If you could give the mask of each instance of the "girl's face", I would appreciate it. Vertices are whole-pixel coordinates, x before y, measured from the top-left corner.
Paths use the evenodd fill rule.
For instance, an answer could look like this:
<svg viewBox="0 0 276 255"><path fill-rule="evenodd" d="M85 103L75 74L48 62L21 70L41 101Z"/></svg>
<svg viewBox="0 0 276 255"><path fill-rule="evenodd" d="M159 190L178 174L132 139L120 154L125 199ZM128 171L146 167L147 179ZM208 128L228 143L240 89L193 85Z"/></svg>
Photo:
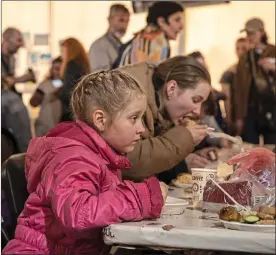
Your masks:
<svg viewBox="0 0 276 255"><path fill-rule="evenodd" d="M102 136L107 143L116 151L120 153L127 153L132 152L134 148L136 143L140 140L142 134L145 130L142 122L142 118L144 113L146 109L146 95L138 95L132 100L130 104L124 108L122 112L117 115L114 120L110 121L103 112L102 117L99 114L97 118L94 111L93 117L93 121L96 126L100 131ZM103 118L101 124L99 124L99 118Z"/></svg>
<svg viewBox="0 0 276 255"><path fill-rule="evenodd" d="M166 86L167 94L165 100L165 104L166 110L172 122L176 125L182 123L185 117L197 118L200 116L201 112L202 103L208 98L211 88L208 82L204 81L199 82L195 88L188 89L182 90L180 89L175 81L169 81Z"/></svg>

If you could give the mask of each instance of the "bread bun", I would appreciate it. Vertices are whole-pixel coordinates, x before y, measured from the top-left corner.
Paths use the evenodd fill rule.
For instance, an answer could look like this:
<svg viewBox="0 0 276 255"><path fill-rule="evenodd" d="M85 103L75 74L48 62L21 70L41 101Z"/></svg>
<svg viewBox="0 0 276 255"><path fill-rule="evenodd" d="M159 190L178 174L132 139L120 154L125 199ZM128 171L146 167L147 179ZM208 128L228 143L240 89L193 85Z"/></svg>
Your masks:
<svg viewBox="0 0 276 255"><path fill-rule="evenodd" d="M274 216L276 216L276 212L275 208L276 210L275 206L261 206L259 210L260 213L267 214Z"/></svg>
<svg viewBox="0 0 276 255"><path fill-rule="evenodd" d="M195 126L196 124L196 122L190 119L188 119L186 123L186 126Z"/></svg>
<svg viewBox="0 0 276 255"><path fill-rule="evenodd" d="M184 174L180 174L177 176L177 180L179 183L186 184L191 184L192 182L192 176L191 174L183 173Z"/></svg>

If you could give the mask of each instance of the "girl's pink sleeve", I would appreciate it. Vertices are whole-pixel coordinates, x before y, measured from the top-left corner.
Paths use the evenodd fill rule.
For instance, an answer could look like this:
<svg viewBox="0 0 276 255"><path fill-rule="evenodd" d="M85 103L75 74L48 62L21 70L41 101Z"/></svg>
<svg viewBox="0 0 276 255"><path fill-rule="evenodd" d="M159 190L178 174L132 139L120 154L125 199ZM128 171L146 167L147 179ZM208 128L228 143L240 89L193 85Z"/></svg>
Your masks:
<svg viewBox="0 0 276 255"><path fill-rule="evenodd" d="M73 234L77 234L81 236L89 234L89 230L96 228L102 228L111 224L126 221L136 221L145 218L155 218L160 216L163 204L163 200L158 180L154 177L148 179L141 183L134 183L130 181L126 181L118 185L115 190L109 190L105 192L100 192L102 180L102 172L98 165L92 166L84 161L79 161L71 159L71 162L67 162L63 169L59 169L59 174L54 183L51 193L51 202L53 211L57 219L64 228L64 230Z"/></svg>

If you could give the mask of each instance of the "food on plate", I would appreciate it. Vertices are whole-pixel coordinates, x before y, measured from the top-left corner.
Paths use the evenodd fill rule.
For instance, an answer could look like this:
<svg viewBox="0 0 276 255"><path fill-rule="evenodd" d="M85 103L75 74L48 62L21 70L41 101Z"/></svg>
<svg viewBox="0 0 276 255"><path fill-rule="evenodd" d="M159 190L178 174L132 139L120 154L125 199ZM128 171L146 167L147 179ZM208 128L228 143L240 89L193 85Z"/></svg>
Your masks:
<svg viewBox="0 0 276 255"><path fill-rule="evenodd" d="M258 212L260 213L257 213L257 215L260 219L265 220L274 220L274 216L268 214L262 213Z"/></svg>
<svg viewBox="0 0 276 255"><path fill-rule="evenodd" d="M227 207L222 208L219 212L219 217L221 220L228 221L239 221L240 214L238 212L234 207L229 206Z"/></svg>
<svg viewBox="0 0 276 255"><path fill-rule="evenodd" d="M274 217L276 216L276 212L275 208L276 210L275 206L270 206L272 207L266 206L260 206L260 210L259 208L260 213L269 214L267 215L272 215Z"/></svg>
<svg viewBox="0 0 276 255"><path fill-rule="evenodd" d="M275 220L260 220L260 221L255 224L264 225L275 225Z"/></svg>
<svg viewBox="0 0 276 255"><path fill-rule="evenodd" d="M228 163L220 163L219 165L218 163L217 170L217 177L220 179L224 179L224 180L226 179L233 174L233 166L231 165L226 164Z"/></svg>
<svg viewBox="0 0 276 255"><path fill-rule="evenodd" d="M260 222L260 218L257 216L255 216L251 215L253 216L248 216L244 218L244 222L249 224L253 224L258 222L259 220Z"/></svg>
<svg viewBox="0 0 276 255"><path fill-rule="evenodd" d="M273 216L271 215L259 212L247 210L241 210L239 211L235 208L231 206L226 206L228 207L223 207L219 212L219 219L226 221L231 221L238 222L246 224L252 224L267 225L271 225L275 224L275 220Z"/></svg>
<svg viewBox="0 0 276 255"><path fill-rule="evenodd" d="M183 173L184 174L179 174L177 177L177 182L181 183L182 184L191 184L192 182L192 176L191 174Z"/></svg>
<svg viewBox="0 0 276 255"><path fill-rule="evenodd" d="M239 212L242 217L245 218L249 216L256 216L258 213L259 212L247 210L240 210Z"/></svg>

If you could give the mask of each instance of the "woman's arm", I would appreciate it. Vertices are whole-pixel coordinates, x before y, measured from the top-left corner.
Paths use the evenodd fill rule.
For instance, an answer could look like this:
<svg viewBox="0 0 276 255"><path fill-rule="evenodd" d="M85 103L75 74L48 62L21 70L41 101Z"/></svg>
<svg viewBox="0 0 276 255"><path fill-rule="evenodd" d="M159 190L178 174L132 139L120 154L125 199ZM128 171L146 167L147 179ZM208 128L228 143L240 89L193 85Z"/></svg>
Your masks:
<svg viewBox="0 0 276 255"><path fill-rule="evenodd" d="M30 104L32 107L36 107L42 104L44 97L44 92L38 88L37 90L36 88L36 90L32 96L30 100Z"/></svg>
<svg viewBox="0 0 276 255"><path fill-rule="evenodd" d="M123 178L132 180L139 181L154 175L170 169L177 165L180 161L184 160L194 149L194 141L191 134L189 130L183 126L180 125L171 129L161 136L154 137L142 140L137 143L133 152L129 153L128 157L132 164L131 169L123 170Z"/></svg>

